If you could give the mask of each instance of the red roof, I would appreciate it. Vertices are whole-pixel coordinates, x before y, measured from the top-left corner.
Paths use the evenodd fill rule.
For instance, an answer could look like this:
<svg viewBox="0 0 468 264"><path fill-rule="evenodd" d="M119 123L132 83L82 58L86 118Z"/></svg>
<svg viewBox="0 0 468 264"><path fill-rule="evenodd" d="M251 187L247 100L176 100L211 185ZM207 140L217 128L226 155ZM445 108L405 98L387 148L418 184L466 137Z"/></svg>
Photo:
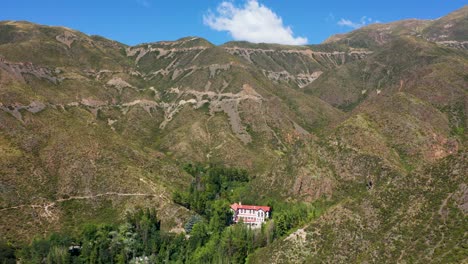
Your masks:
<svg viewBox="0 0 468 264"><path fill-rule="evenodd" d="M256 210L260 210L260 209L266 212L268 212L270 211L270 207L268 206L262 206L248 205L244 205L236 203L235 203L230 206L234 211L237 211L239 209Z"/></svg>

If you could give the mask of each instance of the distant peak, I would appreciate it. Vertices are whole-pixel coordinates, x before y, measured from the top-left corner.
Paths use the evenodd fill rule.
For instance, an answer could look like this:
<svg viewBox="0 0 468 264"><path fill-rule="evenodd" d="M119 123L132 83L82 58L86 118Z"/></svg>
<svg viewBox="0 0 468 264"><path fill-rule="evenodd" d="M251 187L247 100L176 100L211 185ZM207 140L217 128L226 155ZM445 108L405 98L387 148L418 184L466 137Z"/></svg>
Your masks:
<svg viewBox="0 0 468 264"><path fill-rule="evenodd" d="M144 43L136 45L137 46L150 45L159 46L174 47L183 48L196 47L194 46L201 47L212 47L216 46L203 38L195 36L188 36L190 37L185 37L178 39L174 41L161 41L146 43Z"/></svg>
<svg viewBox="0 0 468 264"><path fill-rule="evenodd" d="M307 46L299 45L288 45L269 43L253 43L245 41L230 41L220 46L227 48L238 48L259 49L265 49L282 50L286 50L295 49L293 50L307 49Z"/></svg>

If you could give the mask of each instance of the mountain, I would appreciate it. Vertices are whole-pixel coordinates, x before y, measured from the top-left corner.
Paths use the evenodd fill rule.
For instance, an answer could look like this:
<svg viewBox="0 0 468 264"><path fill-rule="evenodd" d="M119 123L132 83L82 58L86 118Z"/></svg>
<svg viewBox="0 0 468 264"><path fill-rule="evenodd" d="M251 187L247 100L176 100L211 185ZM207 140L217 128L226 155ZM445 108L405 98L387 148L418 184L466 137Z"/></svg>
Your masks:
<svg viewBox="0 0 468 264"><path fill-rule="evenodd" d="M318 220L292 233L281 241L276 242L249 257L249 263L271 262L276 263L314 263L333 262L348 263L405 261L415 263L462 263L467 259L466 244L467 208L466 155L459 155L444 160L423 170L412 173L405 177L396 177L381 187L359 194L353 199L339 204L331 209Z"/></svg>
<svg viewBox="0 0 468 264"><path fill-rule="evenodd" d="M336 190L334 195L344 197L317 220L313 221L284 238L249 256L249 263L265 262L274 263L330 263L411 262L460 263L467 260L465 230L467 226L466 159L467 62L465 41L467 29L468 11L466 7L436 21L409 20L383 25L372 25L347 34L329 38L326 44L348 45L370 49L374 52L364 60L349 63L325 73L317 80L304 88L305 92L316 96L349 114L349 118L337 126L328 138L335 147L336 170L346 184L361 182L361 188ZM365 156L377 158L391 170L370 169L364 175L356 173L354 178L346 178L351 167L343 167L343 157L348 151L362 157L353 161L353 166L362 164ZM412 33L416 27L420 34Z"/></svg>
<svg viewBox="0 0 468 264"><path fill-rule="evenodd" d="M9 22L1 23L3 41L1 47L1 99L2 149L8 158L3 161L2 224L6 238L26 238L40 231L48 231L70 228L93 219L108 221L119 217L125 209L140 205L156 205L167 223L180 227L188 213L184 208L174 205L171 199L172 192L190 184L190 176L180 169L185 162L221 163L249 169L251 173L265 176L289 148L284 141L286 137L309 137L310 133L303 126L318 130L342 119L342 112L317 98L306 95L285 85L280 89L256 67L231 54L222 47L217 47L202 39L191 37L172 42L149 43L131 47L95 36L90 37L70 29L35 25L29 22ZM12 219L18 219L20 214L23 221L14 221L21 226L10 228ZM74 211L89 211L74 215Z"/></svg>
<svg viewBox="0 0 468 264"><path fill-rule="evenodd" d="M190 188L192 176L183 169L185 163L220 164L232 168L244 168L252 180L237 196L247 202L286 201L292 203L325 201L329 205L321 216L313 219L303 227L251 254L247 261L280 263L295 262L380 262L390 259L412 262L432 260L439 262L455 262L467 259L465 237L467 205L466 150L468 55L468 8L464 7L440 19L431 21L413 19L386 24L376 24L330 38L322 44L306 46L292 46L230 42L218 47L199 37L129 46L97 36L90 36L68 28L44 26L22 21L0 21L0 237L15 243L23 243L38 235L46 235L56 231L76 233L87 223L113 223L122 221L126 212L138 207L156 207L164 230L179 231L194 213L173 201L173 192Z"/></svg>

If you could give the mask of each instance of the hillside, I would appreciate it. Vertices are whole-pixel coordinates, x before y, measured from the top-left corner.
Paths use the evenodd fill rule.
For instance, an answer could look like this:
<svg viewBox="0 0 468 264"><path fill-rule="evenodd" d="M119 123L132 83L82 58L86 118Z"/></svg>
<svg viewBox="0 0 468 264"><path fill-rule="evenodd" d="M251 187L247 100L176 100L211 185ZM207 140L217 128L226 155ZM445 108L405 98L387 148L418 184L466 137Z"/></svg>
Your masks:
<svg viewBox="0 0 468 264"><path fill-rule="evenodd" d="M383 186L361 192L351 200L343 202L331 209L318 220L300 229L267 248L257 252L249 258L249 263L258 263L266 261L272 263L313 263L334 262L347 263L407 261L413 263L461 263L467 259L466 240L467 215L466 162L466 156L458 155L439 162L421 171L416 171L405 177L396 177Z"/></svg>
<svg viewBox="0 0 468 264"><path fill-rule="evenodd" d="M320 217L312 219L302 228L256 251L248 257L249 262L298 263L329 262L384 262L390 258L410 262L459 262L468 260L466 245L467 213L466 145L468 74L468 7L463 8L436 21L410 20L371 25L346 34L330 37L323 45L293 46L231 42L218 46L198 37L129 46L97 36L90 36L68 28L44 26L22 21L0 21L0 237L16 245L22 245L37 236L46 236L54 232L78 233L86 224L122 223L126 212L142 207L156 208L164 230L180 231L195 213L174 201L173 192L189 189L194 179L183 167L187 164L221 164L226 167L246 169L250 181L233 196L248 203L313 203L319 201L329 205Z"/></svg>
<svg viewBox="0 0 468 264"><path fill-rule="evenodd" d="M39 231L49 231L72 227L95 218L107 221L120 216L126 209L139 205L156 204L172 227L181 226L187 213L184 208L174 208L171 197L173 191L189 184L189 177L181 169L181 165L190 162L219 163L246 168L261 180L270 172L271 168L289 148L284 141L291 136L309 138L311 129L319 130L342 119L342 112L317 98L300 93L286 85L280 89L255 67L200 38L187 38L172 42L150 43L132 47L98 37L90 37L70 29L41 26L25 22L2 22L1 27L5 37L0 49L1 59L1 84L2 151L10 158L3 161L2 223L6 238L18 237L18 231L26 238ZM8 227L20 214L23 218L14 229ZM104 215L99 213L102 207L111 203ZM90 211L70 216L72 210Z"/></svg>
<svg viewBox="0 0 468 264"><path fill-rule="evenodd" d="M365 46L375 51L367 59L350 63L325 73L316 81L304 88L305 92L316 96L349 114L348 119L337 126L328 138L331 145L335 145L335 154L329 158L334 160L344 188L338 188L334 194L337 203L321 217L249 257L248 263L268 262L273 263L358 263L367 262L462 263L468 259L466 244L467 213L466 208L466 156L467 54L459 30L466 32L467 7L436 21L405 21L383 26L399 28L398 34L384 37L385 42L377 43L376 35L382 34L380 25L374 25L343 35L331 38L326 43L373 43ZM344 153L356 153L359 158L352 163L355 167L371 157L377 158L366 166L382 161L390 170L383 167L364 173L354 173L355 177L342 177L351 174L352 168L343 165L343 157L350 158ZM405 33L419 24L421 32L434 32L433 38ZM449 40L441 41L437 34L445 34ZM347 187L354 182L361 182L360 187ZM442 22L447 24L443 32L439 31ZM454 32L446 29L453 27Z"/></svg>

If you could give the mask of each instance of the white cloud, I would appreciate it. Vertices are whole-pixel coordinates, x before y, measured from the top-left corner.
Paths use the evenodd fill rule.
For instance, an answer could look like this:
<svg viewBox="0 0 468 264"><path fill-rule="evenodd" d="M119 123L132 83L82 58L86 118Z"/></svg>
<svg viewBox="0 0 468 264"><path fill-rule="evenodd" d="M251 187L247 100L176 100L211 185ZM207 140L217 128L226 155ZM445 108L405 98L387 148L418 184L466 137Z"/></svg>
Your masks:
<svg viewBox="0 0 468 264"><path fill-rule="evenodd" d="M231 36L236 40L245 40L250 42L259 43L263 42L268 43L274 43L294 45L303 45L308 43L307 38L301 37L294 37L292 29L288 26L283 25L282 19L270 9L256 0L247 0L243 7L236 7L232 1L223 1L217 8L217 15L210 11L204 17L204 24L217 31L228 31Z"/></svg>
<svg viewBox="0 0 468 264"><path fill-rule="evenodd" d="M373 20L372 18L365 16L363 16L359 21L355 22L354 22L348 19L341 18L337 23L338 25L343 26L350 27L354 29L355 29L374 23L379 23L381 22L377 20Z"/></svg>

